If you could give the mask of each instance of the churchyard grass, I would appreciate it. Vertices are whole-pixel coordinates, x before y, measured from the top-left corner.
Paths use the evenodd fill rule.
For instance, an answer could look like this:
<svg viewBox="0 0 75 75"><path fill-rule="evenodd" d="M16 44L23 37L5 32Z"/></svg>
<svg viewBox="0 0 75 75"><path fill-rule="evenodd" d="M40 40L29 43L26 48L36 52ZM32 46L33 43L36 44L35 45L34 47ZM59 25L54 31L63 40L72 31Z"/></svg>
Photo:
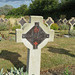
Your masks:
<svg viewBox="0 0 75 75"><path fill-rule="evenodd" d="M65 66L71 65L75 65L75 37L68 38L62 37L57 37L59 38L55 38L54 41L55 42L51 42L47 44L43 49L42 47L41 55L42 53L41 58L41 70L46 70L51 68L51 69L53 68ZM9 70L10 70L10 68L15 66L15 67L19 68L20 67L26 66L27 58L27 49L24 45L23 43L16 43L15 40L4 40L0 41L0 69L3 68L4 68L4 71ZM9 34L10 36L15 38L15 32L11 33L13 34ZM8 35L8 32L4 31L1 33L5 33L3 34Z"/></svg>

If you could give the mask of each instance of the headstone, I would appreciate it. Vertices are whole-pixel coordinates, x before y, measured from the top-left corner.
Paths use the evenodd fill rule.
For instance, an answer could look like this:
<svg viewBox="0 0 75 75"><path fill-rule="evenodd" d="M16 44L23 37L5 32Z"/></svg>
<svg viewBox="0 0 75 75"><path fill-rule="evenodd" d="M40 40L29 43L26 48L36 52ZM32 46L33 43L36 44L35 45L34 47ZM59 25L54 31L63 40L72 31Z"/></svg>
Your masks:
<svg viewBox="0 0 75 75"><path fill-rule="evenodd" d="M5 21L1 18L0 17L0 22L4 22Z"/></svg>
<svg viewBox="0 0 75 75"><path fill-rule="evenodd" d="M54 22L52 18L50 17L48 17L48 19L44 22L48 25L49 29Z"/></svg>
<svg viewBox="0 0 75 75"><path fill-rule="evenodd" d="M7 20L9 19L5 19L5 22L9 21Z"/></svg>
<svg viewBox="0 0 75 75"><path fill-rule="evenodd" d="M63 20L61 19L60 18L57 22L58 26L59 25L63 24Z"/></svg>
<svg viewBox="0 0 75 75"><path fill-rule="evenodd" d="M67 22L68 22L66 18L62 20L63 22L63 23L67 24Z"/></svg>
<svg viewBox="0 0 75 75"><path fill-rule="evenodd" d="M40 75L40 68L41 54L41 48L43 48L50 40L53 41L54 37L54 31L51 30L43 24L43 17L41 16L31 16L30 19L29 23L25 23L24 26L25 26L24 29L16 29L16 42L23 42L24 44L28 49L27 64L27 70L26 71L28 75Z"/></svg>
<svg viewBox="0 0 75 75"><path fill-rule="evenodd" d="M70 30L73 30L73 26L75 25L75 18L73 16L69 21L69 23L71 26Z"/></svg>

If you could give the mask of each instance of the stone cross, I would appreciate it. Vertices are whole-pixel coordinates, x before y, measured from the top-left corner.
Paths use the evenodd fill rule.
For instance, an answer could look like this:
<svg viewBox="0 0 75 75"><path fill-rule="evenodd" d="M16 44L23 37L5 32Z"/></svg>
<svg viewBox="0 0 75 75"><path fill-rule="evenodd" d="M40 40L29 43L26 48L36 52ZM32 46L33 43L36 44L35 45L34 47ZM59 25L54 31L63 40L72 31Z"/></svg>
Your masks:
<svg viewBox="0 0 75 75"><path fill-rule="evenodd" d="M67 22L68 22L66 18L62 20L63 22L63 23L67 24Z"/></svg>
<svg viewBox="0 0 75 75"><path fill-rule="evenodd" d="M26 71L28 75L40 75L40 68L41 54L41 48L43 48L49 41L53 41L54 37L54 31L50 30L49 29L49 28L44 25L43 22L43 17L41 16L31 16L30 19L29 23L25 23L24 26L24 28L22 29L16 29L16 42L23 42L24 44L28 49L27 64L27 70Z"/></svg>
<svg viewBox="0 0 75 75"><path fill-rule="evenodd" d="M1 18L0 17L0 22L4 22L5 21Z"/></svg>
<svg viewBox="0 0 75 75"><path fill-rule="evenodd" d="M73 30L73 26L75 25L75 17L72 17L69 21L69 23L71 26L70 30Z"/></svg>
<svg viewBox="0 0 75 75"><path fill-rule="evenodd" d="M54 22L52 18L51 17L47 17L49 18L44 22L48 25L49 29L50 29L51 26Z"/></svg>

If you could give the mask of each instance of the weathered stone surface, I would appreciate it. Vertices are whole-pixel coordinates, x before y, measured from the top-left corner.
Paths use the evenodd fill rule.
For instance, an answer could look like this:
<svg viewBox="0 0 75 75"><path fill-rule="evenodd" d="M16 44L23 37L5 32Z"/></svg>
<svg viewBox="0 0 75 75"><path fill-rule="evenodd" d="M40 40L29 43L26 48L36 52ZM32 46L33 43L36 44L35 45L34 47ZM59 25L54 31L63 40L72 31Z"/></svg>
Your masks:
<svg viewBox="0 0 75 75"><path fill-rule="evenodd" d="M25 23L22 27L21 29L16 29L16 42L23 42L24 44L28 49L27 64L27 71L28 75L40 75L40 67L41 53L41 48L43 48L49 41L53 41L54 39L54 30L51 30L43 24L43 17L41 16L31 16L29 22L30 23Z"/></svg>

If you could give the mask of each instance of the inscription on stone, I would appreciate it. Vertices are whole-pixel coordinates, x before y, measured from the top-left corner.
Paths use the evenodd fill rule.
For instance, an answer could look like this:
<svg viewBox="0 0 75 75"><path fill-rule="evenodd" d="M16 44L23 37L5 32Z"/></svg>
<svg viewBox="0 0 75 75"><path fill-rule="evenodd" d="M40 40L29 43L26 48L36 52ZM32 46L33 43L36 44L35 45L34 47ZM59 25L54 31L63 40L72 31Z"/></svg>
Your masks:
<svg viewBox="0 0 75 75"><path fill-rule="evenodd" d="M39 44L44 40L47 38L49 38L49 34L46 34L43 30L39 25L39 22L35 22L35 26L31 29L30 28L30 32L29 30L26 34L22 34L22 38L25 38L33 45L33 49L37 49Z"/></svg>

